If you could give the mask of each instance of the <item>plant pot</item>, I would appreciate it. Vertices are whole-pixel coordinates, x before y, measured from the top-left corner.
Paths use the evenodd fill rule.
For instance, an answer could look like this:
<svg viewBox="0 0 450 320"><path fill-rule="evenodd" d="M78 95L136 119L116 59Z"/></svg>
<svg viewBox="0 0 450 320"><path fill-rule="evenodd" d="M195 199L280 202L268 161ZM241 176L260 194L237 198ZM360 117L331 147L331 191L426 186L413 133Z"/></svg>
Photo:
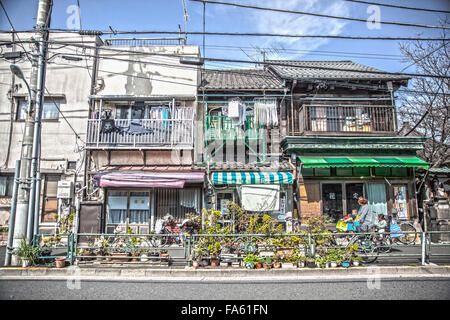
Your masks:
<svg viewBox="0 0 450 320"><path fill-rule="evenodd" d="M360 261L353 261L352 260L353 266L359 266L360 265Z"/></svg>
<svg viewBox="0 0 450 320"><path fill-rule="evenodd" d="M256 267L257 269L261 269L263 266L263 264L261 263L256 263Z"/></svg>
<svg viewBox="0 0 450 320"><path fill-rule="evenodd" d="M280 262L275 262L274 264L274 268L278 269L282 267L282 263Z"/></svg>
<svg viewBox="0 0 450 320"><path fill-rule="evenodd" d="M307 261L306 264L307 267L311 268L315 268L316 266L316 262L314 261Z"/></svg>
<svg viewBox="0 0 450 320"><path fill-rule="evenodd" d="M253 269L255 266L255 264L251 263L245 263L245 267L251 269Z"/></svg>
<svg viewBox="0 0 450 320"><path fill-rule="evenodd" d="M30 266L30 260L26 259L22 259L22 267L24 268Z"/></svg>
<svg viewBox="0 0 450 320"><path fill-rule="evenodd" d="M112 261L115 262L127 262L129 261L128 254L129 253L112 253Z"/></svg>
<svg viewBox="0 0 450 320"><path fill-rule="evenodd" d="M334 262L330 262L330 267L334 268L338 266L338 263L333 261Z"/></svg>
<svg viewBox="0 0 450 320"><path fill-rule="evenodd" d="M298 267L300 268L304 268L305 267L305 263L306 262L302 261L298 263Z"/></svg>
<svg viewBox="0 0 450 320"><path fill-rule="evenodd" d="M285 262L282 264L282 268L291 269L298 267L296 265L296 264L291 263L287 263Z"/></svg>
<svg viewBox="0 0 450 320"><path fill-rule="evenodd" d="M146 254L142 254L140 257L140 261L143 262L147 262L149 260L147 255Z"/></svg>
<svg viewBox="0 0 450 320"><path fill-rule="evenodd" d="M214 267L218 267L220 263L220 260L218 259L211 259L211 266Z"/></svg>
<svg viewBox="0 0 450 320"><path fill-rule="evenodd" d="M63 257L59 257L55 259L56 268L64 268L65 266L66 261L64 260L67 260Z"/></svg>
<svg viewBox="0 0 450 320"><path fill-rule="evenodd" d="M348 261L342 261L341 264L342 267L346 268L350 267L350 262Z"/></svg>
<svg viewBox="0 0 450 320"><path fill-rule="evenodd" d="M263 266L264 269L271 269L272 267L272 265L270 264L264 263Z"/></svg>
<svg viewBox="0 0 450 320"><path fill-rule="evenodd" d="M105 260L109 262L113 260L112 259L111 257L106 257Z"/></svg>
<svg viewBox="0 0 450 320"><path fill-rule="evenodd" d="M84 258L80 259L83 261L91 261L95 258L86 258L89 257L95 256L95 254L93 252L85 251L81 254Z"/></svg>
<svg viewBox="0 0 450 320"><path fill-rule="evenodd" d="M195 269L200 267L200 262L199 261L195 261L194 259L193 264L193 268L195 268Z"/></svg>

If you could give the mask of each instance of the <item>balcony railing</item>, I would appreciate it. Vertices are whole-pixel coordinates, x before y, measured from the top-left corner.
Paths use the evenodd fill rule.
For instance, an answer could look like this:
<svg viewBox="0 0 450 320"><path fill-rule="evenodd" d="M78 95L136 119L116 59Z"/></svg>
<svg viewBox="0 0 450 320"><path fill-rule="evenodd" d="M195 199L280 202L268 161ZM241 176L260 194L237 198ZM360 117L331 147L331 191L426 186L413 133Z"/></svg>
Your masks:
<svg viewBox="0 0 450 320"><path fill-rule="evenodd" d="M105 149L118 149L141 148L145 149L178 148L193 148L194 125L193 119L143 119L137 120L119 119L111 120L114 125L112 126L104 120L96 119L89 119L87 126L86 147L92 149L98 148Z"/></svg>
<svg viewBox="0 0 450 320"><path fill-rule="evenodd" d="M369 105L343 106L317 105L304 105L299 109L298 122L298 126L294 124L293 133L316 132L344 132L367 133L377 132L380 133L389 133L395 131L395 109L391 106Z"/></svg>
<svg viewBox="0 0 450 320"><path fill-rule="evenodd" d="M205 133L206 141L223 140L233 140L246 139L257 140L260 136L260 128L255 124L253 120L253 116L247 117L243 126L234 123L232 118L230 118L227 116L206 116L206 131Z"/></svg>

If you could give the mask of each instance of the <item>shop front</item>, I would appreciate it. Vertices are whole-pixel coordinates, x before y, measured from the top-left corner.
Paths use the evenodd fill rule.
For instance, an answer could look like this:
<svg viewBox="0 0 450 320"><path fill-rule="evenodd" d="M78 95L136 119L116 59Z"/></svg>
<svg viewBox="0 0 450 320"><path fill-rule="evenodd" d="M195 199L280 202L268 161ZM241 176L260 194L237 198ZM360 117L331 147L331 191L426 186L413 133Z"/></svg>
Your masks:
<svg viewBox="0 0 450 320"><path fill-rule="evenodd" d="M359 208L358 201L359 197L367 198L372 211L378 214L388 215L395 211L401 220L412 220L417 217L417 205L415 179L415 169L420 168L427 168L429 164L415 156L417 145L413 145L414 139L407 139L396 140L396 145L392 144L390 137L383 139L374 137L371 142L367 139L355 138L349 139L341 138L315 137L314 149L310 148L311 137L295 137L295 145L291 139L290 144L284 144L285 149L294 151L298 168L298 177L299 211L301 217L316 216L323 216L334 222L347 215L357 213ZM330 138L334 144L334 151L330 144Z"/></svg>
<svg viewBox="0 0 450 320"><path fill-rule="evenodd" d="M139 171L135 172L109 171L97 174L95 178L99 187L103 188L104 194L104 210L102 227L105 233L112 233L116 230L126 230L129 226L135 234L145 234L155 230L156 223L169 213L175 220L180 222L185 219L187 214L200 215L203 199L204 172L166 172L162 171L154 172Z"/></svg>

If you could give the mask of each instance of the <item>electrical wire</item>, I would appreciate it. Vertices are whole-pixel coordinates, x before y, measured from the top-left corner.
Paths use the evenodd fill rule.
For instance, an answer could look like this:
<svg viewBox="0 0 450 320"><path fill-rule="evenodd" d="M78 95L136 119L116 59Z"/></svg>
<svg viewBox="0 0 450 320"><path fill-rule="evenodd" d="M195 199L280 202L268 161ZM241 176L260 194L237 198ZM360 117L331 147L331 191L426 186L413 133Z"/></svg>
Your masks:
<svg viewBox="0 0 450 320"><path fill-rule="evenodd" d="M374 2L365 1L353 0L342 0L344 1L357 3L364 4L380 6L387 7L402 9L409 10L413 10L427 12L444 13L448 14L450 11L444 10L439 10L424 8L420 8L403 6Z"/></svg>
<svg viewBox="0 0 450 320"><path fill-rule="evenodd" d="M219 5L225 5L249 9L254 9L268 11L286 13L304 15L314 16L318 17L335 19L353 21L367 23L367 19L363 19L347 17L329 15L309 12L303 11L298 11L282 9L263 7L248 5L233 3L217 1L203 0L191 0L189 1L204 3ZM442 26L437 26L407 23L388 21L375 21L380 24L401 26L408 27L424 28L439 29L450 29L450 27Z"/></svg>

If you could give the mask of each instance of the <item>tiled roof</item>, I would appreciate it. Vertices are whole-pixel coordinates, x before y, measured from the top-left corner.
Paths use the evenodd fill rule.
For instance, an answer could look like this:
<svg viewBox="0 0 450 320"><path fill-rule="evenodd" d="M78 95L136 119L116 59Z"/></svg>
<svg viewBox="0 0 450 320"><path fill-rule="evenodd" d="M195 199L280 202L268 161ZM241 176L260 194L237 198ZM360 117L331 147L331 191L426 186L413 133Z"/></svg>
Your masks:
<svg viewBox="0 0 450 320"><path fill-rule="evenodd" d="M269 66L276 74L285 79L324 79L347 80L355 79L358 80L407 80L408 78L404 76L392 74L384 71L350 61L306 61L270 60L267 62L275 63Z"/></svg>
<svg viewBox="0 0 450 320"><path fill-rule="evenodd" d="M254 89L258 90L269 89L282 89L284 88L282 79L275 75L271 72L260 69L234 69L232 70L205 70L203 73L203 77L207 82L205 88L206 90L237 89Z"/></svg>
<svg viewBox="0 0 450 320"><path fill-rule="evenodd" d="M211 171L270 171L292 171L292 168L287 161L283 161L279 162L275 161L276 162L269 162L259 165L253 164L255 163L247 164L234 162L222 163L217 163L209 167Z"/></svg>

